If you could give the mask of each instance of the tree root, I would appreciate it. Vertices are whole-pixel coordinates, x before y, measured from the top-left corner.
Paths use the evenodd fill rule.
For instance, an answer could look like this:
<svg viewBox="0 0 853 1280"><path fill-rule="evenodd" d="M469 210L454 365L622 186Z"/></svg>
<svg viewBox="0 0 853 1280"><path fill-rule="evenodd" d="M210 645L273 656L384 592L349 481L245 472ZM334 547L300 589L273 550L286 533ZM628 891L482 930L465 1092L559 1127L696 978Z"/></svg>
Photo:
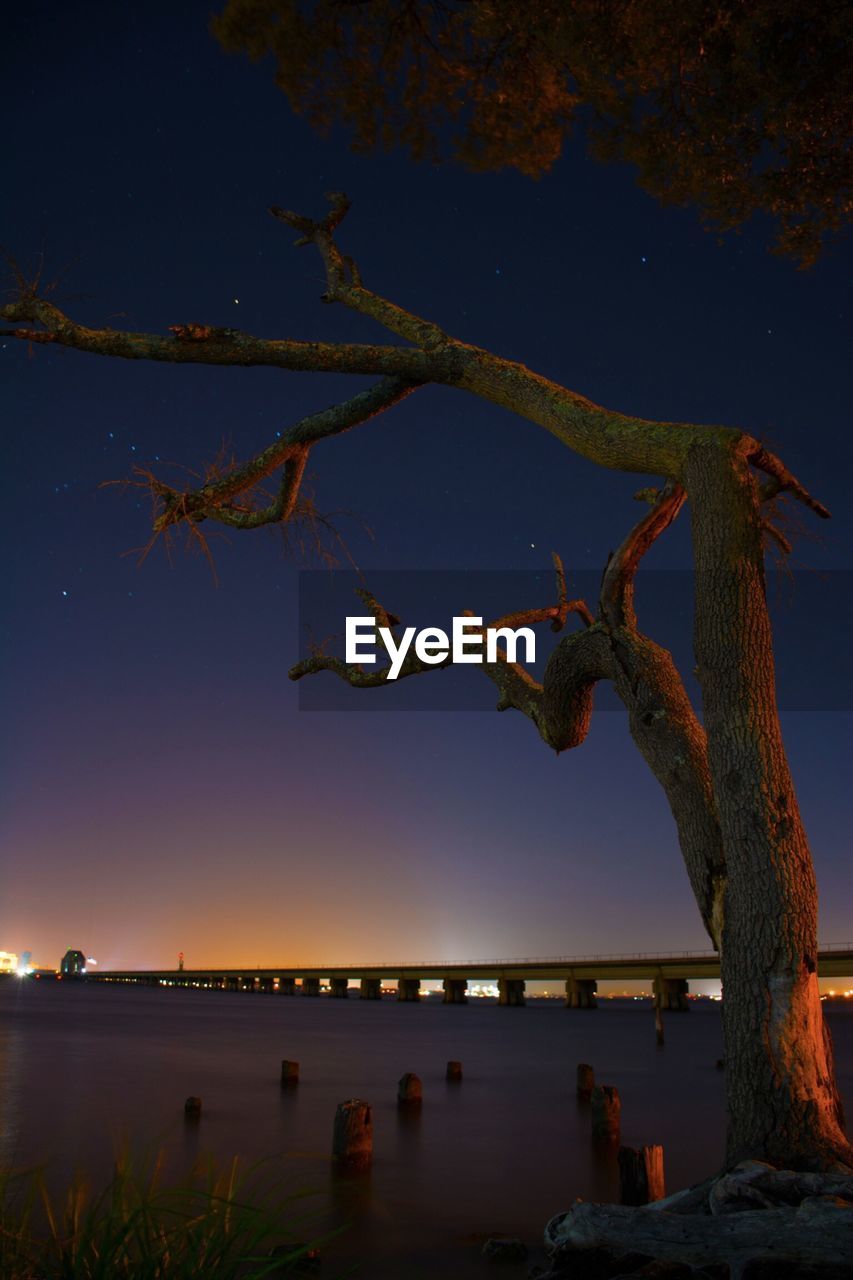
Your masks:
<svg viewBox="0 0 853 1280"><path fill-rule="evenodd" d="M578 1202L566 1213L555 1216L545 1228L545 1244L551 1254L551 1269L543 1280L613 1280L621 1276L723 1277L727 1280L794 1280L798 1277L831 1280L853 1277L853 1171L818 1173L779 1170L761 1161L743 1161L728 1173L641 1208Z"/></svg>

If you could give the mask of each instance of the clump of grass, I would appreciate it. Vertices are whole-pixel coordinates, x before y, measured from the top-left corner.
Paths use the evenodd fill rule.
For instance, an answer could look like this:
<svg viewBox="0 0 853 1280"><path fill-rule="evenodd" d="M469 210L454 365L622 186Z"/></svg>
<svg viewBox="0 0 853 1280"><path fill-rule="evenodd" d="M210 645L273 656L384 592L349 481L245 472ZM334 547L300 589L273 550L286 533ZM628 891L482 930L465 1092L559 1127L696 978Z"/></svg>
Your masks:
<svg viewBox="0 0 853 1280"><path fill-rule="evenodd" d="M161 1159L141 1163L122 1156L106 1188L94 1194L82 1179L75 1179L62 1196L48 1191L42 1172L0 1174L0 1280L198 1280L259 1280L297 1273L305 1263L309 1246L297 1242L294 1197L261 1192L255 1188L257 1168L242 1172L236 1159L225 1171L210 1164L175 1183L164 1184Z"/></svg>

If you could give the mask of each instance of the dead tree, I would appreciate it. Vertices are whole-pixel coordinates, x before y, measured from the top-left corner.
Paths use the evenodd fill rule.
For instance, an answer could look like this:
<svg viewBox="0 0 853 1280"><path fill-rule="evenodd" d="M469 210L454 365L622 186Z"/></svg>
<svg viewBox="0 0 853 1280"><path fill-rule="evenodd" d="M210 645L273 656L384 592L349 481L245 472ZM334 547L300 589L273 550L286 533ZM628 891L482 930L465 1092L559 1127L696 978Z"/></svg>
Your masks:
<svg viewBox="0 0 853 1280"><path fill-rule="evenodd" d="M829 513L757 439L738 429L646 420L612 412L510 360L463 342L365 287L355 263L339 250L334 235L350 205L341 193L331 194L329 214L319 222L275 207L271 212L322 256L326 275L325 302L344 304L404 340L402 345L268 340L196 323L173 325L168 336L86 328L24 284L16 301L2 307L6 336L121 358L381 375L374 387L295 424L250 461L213 473L199 488L182 490L149 476L158 504L154 533L213 519L239 530L292 521L305 509L300 489L309 453L319 442L363 424L429 382L452 386L498 404L547 429L570 449L606 468L663 478L647 512L609 561L595 610L569 598L559 561L557 603L511 614L491 626L549 621L560 631L572 614L584 624L557 645L539 685L520 665L501 660L482 668L499 689L498 709L524 713L546 744L559 752L580 745L588 731L595 683L610 679L627 709L631 734L668 797L692 887L707 930L721 954L729 1121L727 1162L756 1156L787 1167L828 1167L853 1160L846 1138L817 979L817 894L811 857L783 747L776 704L772 642L765 596L763 539L769 525L768 505L783 492L823 518ZM695 571L694 646L704 719L698 721L670 655L638 630L632 601L635 572L645 552L677 516L686 500L690 504ZM385 675L318 654L294 667L292 679L328 669L358 688L381 686ZM371 598L369 606L384 626L391 621L385 607ZM430 671L410 655L400 675ZM261 485L277 474L278 493L262 499Z"/></svg>

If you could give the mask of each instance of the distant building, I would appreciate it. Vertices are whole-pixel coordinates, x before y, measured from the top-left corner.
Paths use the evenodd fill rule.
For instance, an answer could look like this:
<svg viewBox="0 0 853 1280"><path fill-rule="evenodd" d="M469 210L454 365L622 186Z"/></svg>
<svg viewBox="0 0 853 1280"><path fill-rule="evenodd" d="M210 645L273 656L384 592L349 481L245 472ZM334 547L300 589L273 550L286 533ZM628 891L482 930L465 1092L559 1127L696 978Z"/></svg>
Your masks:
<svg viewBox="0 0 853 1280"><path fill-rule="evenodd" d="M81 977L85 975L86 971L86 958L84 953L78 950L69 949L62 958L60 966L60 972L63 977Z"/></svg>
<svg viewBox="0 0 853 1280"><path fill-rule="evenodd" d="M4 951L0 951L0 973L13 973L17 971L18 963L18 955L15 953L9 953Z"/></svg>

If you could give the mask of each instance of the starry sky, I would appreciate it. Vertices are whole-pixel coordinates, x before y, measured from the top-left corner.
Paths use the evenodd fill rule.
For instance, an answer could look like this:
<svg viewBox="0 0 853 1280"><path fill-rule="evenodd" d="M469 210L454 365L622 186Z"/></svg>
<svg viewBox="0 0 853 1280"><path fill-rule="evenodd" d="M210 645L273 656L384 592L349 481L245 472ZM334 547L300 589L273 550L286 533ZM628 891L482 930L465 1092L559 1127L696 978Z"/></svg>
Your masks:
<svg viewBox="0 0 853 1280"><path fill-rule="evenodd" d="M493 686L476 670L437 674L371 695L288 683L286 669L304 652L307 606L330 582L315 556L267 530L215 539L216 582L203 557L156 548L138 564L150 530L145 496L113 485L138 465L196 469L225 446L244 458L300 417L353 393L365 379L123 362L1 340L6 469L0 946L54 965L71 945L108 967L214 963L232 965L564 955L707 947L664 798L633 746L617 705L605 696L583 748L555 758L520 715L495 715ZM206 5L33 4L7 14L3 64L5 152L1 242L27 266L43 251L58 303L85 323L159 332L192 320L273 337L384 341L372 324L321 302L322 267L266 210L273 203L320 215L326 189L345 189L355 203L339 237L372 287L466 339L518 360L608 406L644 417L739 425L767 441L835 515L796 544L793 577L773 583L784 731L821 885L821 941L851 939L849 758L853 696L838 637L850 621L850 432L846 429L849 244L805 274L768 253L765 224L720 242L688 211L664 210L637 188L629 169L596 166L577 142L543 181L415 164L402 154L354 156L342 133L318 140L275 89L270 68L224 55L208 34ZM407 595L451 582L435 622L493 596L498 611L550 602L550 550L557 550L585 593L639 513L631 495L642 481L592 467L534 425L452 389L425 388L379 420L312 451L310 485L368 585ZM640 624L689 665L689 534L684 517L654 549L637 591Z"/></svg>

